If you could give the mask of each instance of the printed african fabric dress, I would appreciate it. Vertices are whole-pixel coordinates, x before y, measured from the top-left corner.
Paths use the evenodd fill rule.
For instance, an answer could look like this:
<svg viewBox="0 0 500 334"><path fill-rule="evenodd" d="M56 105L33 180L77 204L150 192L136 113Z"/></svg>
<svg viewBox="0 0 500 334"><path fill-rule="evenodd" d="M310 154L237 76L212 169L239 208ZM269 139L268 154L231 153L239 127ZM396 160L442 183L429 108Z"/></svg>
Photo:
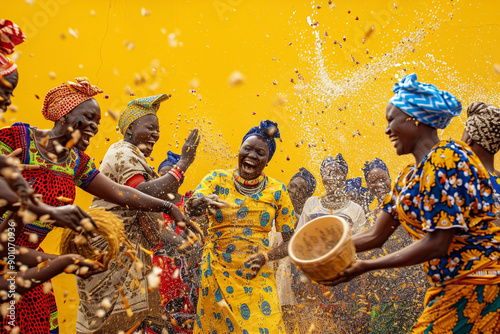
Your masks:
<svg viewBox="0 0 500 334"><path fill-rule="evenodd" d="M274 334L285 333L284 325L274 277L274 270L265 264L256 277L250 280L252 273L249 267L244 264L248 257L258 252L270 250L268 235L274 223L278 232L293 232L295 214L285 184L266 176L267 184L263 191L249 197L240 194L235 188L232 171L217 170L209 174L203 179L193 195L195 198L214 193L231 205L209 216L208 240L204 247L203 259L201 267L201 283L195 328L194 333L222 334L227 333L252 334Z"/></svg>
<svg viewBox="0 0 500 334"><path fill-rule="evenodd" d="M35 128L23 123L18 122L9 127L0 130L0 154L7 155L20 147L23 151L18 157L22 164L41 165L39 169L22 171L22 174L36 193L42 195L44 203L56 207L72 204L76 195L75 185L85 189L99 172L88 155L74 147L70 150L66 159L56 163L45 157L39 152L35 139ZM57 307L53 293L45 294L41 285L27 292L16 306L16 323L21 329L21 333L49 333L58 333ZM25 225L16 245L42 251L39 246L46 236L53 228L39 221ZM35 234L39 237L37 242L33 243L28 240L30 234ZM57 198L61 196L67 198L68 203ZM3 325L0 329L0 334L5 330Z"/></svg>
<svg viewBox="0 0 500 334"><path fill-rule="evenodd" d="M161 301L158 290L149 287L147 276L152 271L152 258L143 250L150 251L159 241L159 231L158 222L163 219L162 213L131 210L100 198L94 197L91 207L100 207L110 211L122 220L127 237L127 241L133 245L135 257L144 265L139 265L129 257L123 245L120 249L120 253L114 261L110 261L107 271L93 275L86 279L76 277L77 288L80 300L77 316L76 328L78 332L100 334L126 332L137 324L141 323L139 330L143 330L147 333L161 333L165 325L162 315ZM110 146L103 159L100 168L101 173L115 182L122 185L136 175L143 175L146 181L154 180L159 176L151 169L142 153L135 145L122 140ZM105 239L99 236L92 239L90 243L94 248L104 250L107 246ZM98 316L97 310L102 309L100 305L106 297L112 304L104 316ZM117 294L116 286L124 287L122 297Z"/></svg>
<svg viewBox="0 0 500 334"><path fill-rule="evenodd" d="M496 219L493 192L488 174L479 159L465 143L450 140L441 142L434 147L418 166L409 165L399 175L392 192L392 196L388 196L384 204L384 210L398 220L415 240L421 240L426 233L441 229L455 228L455 233L446 256L436 258L424 263L423 267L433 285L426 293L424 311L413 328L412 333L500 333L500 264L498 259L500 255L500 229L491 222Z"/></svg>

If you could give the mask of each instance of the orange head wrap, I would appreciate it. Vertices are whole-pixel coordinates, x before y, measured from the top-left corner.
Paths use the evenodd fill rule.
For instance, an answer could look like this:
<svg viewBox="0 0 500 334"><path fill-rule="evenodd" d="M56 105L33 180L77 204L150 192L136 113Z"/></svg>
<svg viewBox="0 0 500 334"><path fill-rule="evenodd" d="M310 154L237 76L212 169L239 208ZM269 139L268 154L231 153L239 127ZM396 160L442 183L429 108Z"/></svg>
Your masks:
<svg viewBox="0 0 500 334"><path fill-rule="evenodd" d="M96 86L90 84L89 80L85 77L80 77L75 79L77 82L68 81L50 90L45 97L42 109L42 113L46 120L56 121L67 114L77 106L83 102L92 98L96 95L103 92L101 89Z"/></svg>

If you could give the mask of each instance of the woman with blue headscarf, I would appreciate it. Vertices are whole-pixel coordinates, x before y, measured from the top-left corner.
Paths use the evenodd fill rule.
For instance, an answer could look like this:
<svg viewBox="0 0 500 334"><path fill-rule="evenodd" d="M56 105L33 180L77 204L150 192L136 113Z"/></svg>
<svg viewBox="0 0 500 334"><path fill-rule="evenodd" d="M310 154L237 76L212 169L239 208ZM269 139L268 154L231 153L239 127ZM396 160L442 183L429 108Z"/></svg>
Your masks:
<svg viewBox="0 0 500 334"><path fill-rule="evenodd" d="M416 162L404 168L399 175L392 190L392 195L386 198L382 212L377 219L374 227L352 237L357 252L365 252L371 249L381 247L399 225L403 226L414 239L414 243L394 253L372 260L357 261L333 280L321 282L327 285L334 285L344 282L369 271L409 266L423 263L424 270L433 286L427 290L422 314L412 329L412 333L496 333L500 324L500 229L493 224L495 213L493 192L488 173L477 156L465 142L449 140L440 141L436 131L446 127L454 116L458 116L462 109L459 101L449 92L439 90L436 86L418 82L416 74L410 74L394 85L394 94L386 109L387 127L385 131L395 148L398 155L412 154Z"/></svg>
<svg viewBox="0 0 500 334"><path fill-rule="evenodd" d="M288 255L287 246L294 230L294 212L290 198L284 184L264 174L263 170L274 155L276 148L276 139L281 137L276 123L269 121L262 121L260 126L252 128L244 137L238 155L238 167L234 170L217 170L209 173L201 182L190 199L186 203L186 212L193 216L200 216L208 212L209 224L207 241L205 245L201 267L201 283L196 323L194 333L257 333L276 334L285 332L273 269L265 264L270 261L275 261ZM281 232L284 241L280 246L270 249L268 235L274 222L277 232Z"/></svg>

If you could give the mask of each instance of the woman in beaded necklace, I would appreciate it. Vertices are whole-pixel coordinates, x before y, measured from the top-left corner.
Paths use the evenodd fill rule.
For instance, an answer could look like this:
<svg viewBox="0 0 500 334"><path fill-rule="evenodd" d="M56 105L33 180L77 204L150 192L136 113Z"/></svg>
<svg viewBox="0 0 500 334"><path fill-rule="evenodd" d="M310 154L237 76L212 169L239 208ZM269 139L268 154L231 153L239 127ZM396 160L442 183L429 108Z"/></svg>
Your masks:
<svg viewBox="0 0 500 334"><path fill-rule="evenodd" d="M201 287L194 333L285 333L273 269L265 264L287 256L287 246L294 230L294 213L292 204L286 188L283 183L263 174L264 168L272 158L276 148L275 138L281 138L276 123L269 121L262 121L260 126L252 128L244 137L239 152L237 169L233 171L217 170L209 173L202 181L191 198L186 202L186 213L195 216L199 216L209 211L208 241L205 245L201 267ZM270 249L268 235L274 222L277 232L282 232L283 243L275 248Z"/></svg>

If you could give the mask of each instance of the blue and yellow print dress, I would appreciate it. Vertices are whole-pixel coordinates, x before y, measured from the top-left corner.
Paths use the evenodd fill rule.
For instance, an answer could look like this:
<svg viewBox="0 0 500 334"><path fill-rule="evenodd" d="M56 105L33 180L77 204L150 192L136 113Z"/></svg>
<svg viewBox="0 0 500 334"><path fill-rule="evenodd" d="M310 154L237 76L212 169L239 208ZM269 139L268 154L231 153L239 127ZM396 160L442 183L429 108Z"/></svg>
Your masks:
<svg viewBox="0 0 500 334"><path fill-rule="evenodd" d="M494 196L488 173L482 165L479 159L465 143L448 140L436 145L418 166L409 165L399 175L392 192L392 196L387 196L383 209L400 222L415 240L421 240L426 233L439 229L455 228L456 232L446 256L433 259L423 264L431 282L438 286L466 278L475 277L476 281L481 277L478 273L498 268L498 260L500 256L500 229L491 222L496 218L494 204Z"/></svg>
<svg viewBox="0 0 500 334"><path fill-rule="evenodd" d="M193 195L195 198L213 194L232 205L209 216L208 240L204 247L203 259L201 267L201 285L194 333L222 334L227 333L254 334L272 334L285 333L273 270L265 264L256 278L250 280L251 271L244 263L249 256L257 252L270 250L268 235L274 222L277 232L289 232L293 230L295 215L285 184L266 176L268 184L263 191L250 197L242 195L235 189L232 171L217 170L210 173L203 179Z"/></svg>

